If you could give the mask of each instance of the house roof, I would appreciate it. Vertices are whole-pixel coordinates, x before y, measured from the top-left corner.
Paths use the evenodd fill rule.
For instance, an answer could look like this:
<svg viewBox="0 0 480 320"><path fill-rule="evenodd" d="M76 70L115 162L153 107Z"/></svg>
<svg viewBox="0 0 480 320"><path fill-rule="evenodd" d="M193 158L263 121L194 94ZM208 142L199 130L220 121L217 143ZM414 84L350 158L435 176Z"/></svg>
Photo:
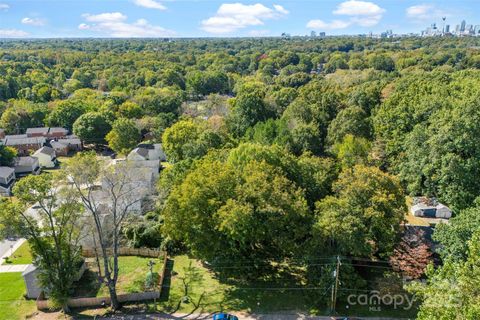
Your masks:
<svg viewBox="0 0 480 320"><path fill-rule="evenodd" d="M22 276L24 276L34 272L37 270L37 267L32 264L29 264L25 270L24 272L23 270Z"/></svg>
<svg viewBox="0 0 480 320"><path fill-rule="evenodd" d="M55 151L54 149L50 147L45 146L37 150L34 154L36 155L41 153L44 154L51 156L54 155Z"/></svg>
<svg viewBox="0 0 480 320"><path fill-rule="evenodd" d="M38 159L34 157L28 156L24 157L20 157L16 158L15 165L16 166L31 166L35 164L38 164Z"/></svg>
<svg viewBox="0 0 480 320"><path fill-rule="evenodd" d="M136 147L141 148L153 150L155 148L153 144L143 143L144 144L140 144Z"/></svg>
<svg viewBox="0 0 480 320"><path fill-rule="evenodd" d="M62 143L66 144L81 145L81 140L78 138L69 138L65 139L60 139L59 142Z"/></svg>
<svg viewBox="0 0 480 320"><path fill-rule="evenodd" d="M149 153L148 149L141 147L142 148L137 148L133 150L132 149L132 153L135 153L145 158L147 157Z"/></svg>
<svg viewBox="0 0 480 320"><path fill-rule="evenodd" d="M14 169L10 167L0 167L0 177L8 177L10 175L14 172Z"/></svg>
<svg viewBox="0 0 480 320"><path fill-rule="evenodd" d="M53 140L50 142L50 146L51 144L52 148L57 149L63 149L68 147L68 143L63 143L58 141Z"/></svg>
<svg viewBox="0 0 480 320"><path fill-rule="evenodd" d="M58 133L56 132L62 133L66 133L64 134L68 133L68 130L64 128L60 127L52 127L49 129L49 133Z"/></svg>
<svg viewBox="0 0 480 320"><path fill-rule="evenodd" d="M40 127L38 128L29 128L26 130L26 134L28 135L31 134L35 134L39 133L44 134L46 135L49 131L50 128L46 127Z"/></svg>
<svg viewBox="0 0 480 320"><path fill-rule="evenodd" d="M4 140L5 145L10 146L24 145L35 144L44 144L46 140L44 137L28 137L25 135L16 135L12 136L6 136Z"/></svg>

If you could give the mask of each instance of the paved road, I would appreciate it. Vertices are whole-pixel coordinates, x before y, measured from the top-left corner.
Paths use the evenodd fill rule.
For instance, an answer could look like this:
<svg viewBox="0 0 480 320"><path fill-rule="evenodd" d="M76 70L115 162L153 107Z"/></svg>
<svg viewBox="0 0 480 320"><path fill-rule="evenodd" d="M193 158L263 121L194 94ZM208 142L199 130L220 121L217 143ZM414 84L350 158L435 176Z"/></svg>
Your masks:
<svg viewBox="0 0 480 320"><path fill-rule="evenodd" d="M0 241L0 257L1 257L5 254L10 253L10 246L15 244L16 242L17 241L2 240L4 241Z"/></svg>
<svg viewBox="0 0 480 320"><path fill-rule="evenodd" d="M166 314L139 314L133 315L112 316L104 318L99 316L97 319L120 320L165 320L169 319L186 320L210 320L213 318L212 314L193 314L195 315L177 314L172 315ZM300 313L293 313L285 314L281 313L273 314L248 314L236 313L236 314L240 320L322 320L341 319L341 317L319 316L311 316ZM374 320L399 320L396 318L374 318L372 317L368 318L352 317L351 319Z"/></svg>

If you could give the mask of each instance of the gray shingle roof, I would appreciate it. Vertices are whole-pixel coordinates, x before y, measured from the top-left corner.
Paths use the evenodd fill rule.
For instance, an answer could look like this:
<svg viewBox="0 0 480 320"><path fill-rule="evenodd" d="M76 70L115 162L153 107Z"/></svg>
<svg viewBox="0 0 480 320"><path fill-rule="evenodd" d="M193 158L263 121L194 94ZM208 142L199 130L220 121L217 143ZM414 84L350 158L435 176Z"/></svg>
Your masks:
<svg viewBox="0 0 480 320"><path fill-rule="evenodd" d="M54 133L58 132L67 134L68 132L69 131L64 128L60 127L51 127L49 131L49 133Z"/></svg>
<svg viewBox="0 0 480 320"><path fill-rule="evenodd" d="M46 135L49 131L50 128L46 127L41 127L39 128L28 128L26 131L26 133L27 135L32 134L37 134L39 133L44 134Z"/></svg>
<svg viewBox="0 0 480 320"><path fill-rule="evenodd" d="M6 136L4 140L4 144L7 146L27 145L30 144L44 144L47 140L43 137L28 137L25 135L13 135L9 136Z"/></svg>
<svg viewBox="0 0 480 320"><path fill-rule="evenodd" d="M148 149L142 148L137 148L132 151L140 155L145 158L147 157L149 153Z"/></svg>
<svg viewBox="0 0 480 320"><path fill-rule="evenodd" d="M30 166L35 164L38 163L38 159L30 156L25 156L27 157L18 157L16 160L15 165L18 166Z"/></svg>
<svg viewBox="0 0 480 320"><path fill-rule="evenodd" d="M45 146L41 148L36 151L35 154L39 154L40 153L45 154L50 156L54 155L54 149L46 146Z"/></svg>
<svg viewBox="0 0 480 320"><path fill-rule="evenodd" d="M9 167L0 167L0 177L7 177L13 173L14 171L14 169Z"/></svg>

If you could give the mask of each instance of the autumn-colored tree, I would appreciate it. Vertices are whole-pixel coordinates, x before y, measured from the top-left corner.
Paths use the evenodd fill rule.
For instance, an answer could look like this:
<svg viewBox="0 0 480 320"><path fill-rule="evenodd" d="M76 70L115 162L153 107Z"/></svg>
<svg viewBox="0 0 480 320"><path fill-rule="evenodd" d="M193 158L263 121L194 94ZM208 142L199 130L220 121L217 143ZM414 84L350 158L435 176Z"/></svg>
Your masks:
<svg viewBox="0 0 480 320"><path fill-rule="evenodd" d="M433 262L433 254L431 250L429 241L426 239L424 231L418 228L408 227L404 233L401 240L396 247L393 254L390 258L390 261L394 270L411 279L420 279L424 274L428 265Z"/></svg>

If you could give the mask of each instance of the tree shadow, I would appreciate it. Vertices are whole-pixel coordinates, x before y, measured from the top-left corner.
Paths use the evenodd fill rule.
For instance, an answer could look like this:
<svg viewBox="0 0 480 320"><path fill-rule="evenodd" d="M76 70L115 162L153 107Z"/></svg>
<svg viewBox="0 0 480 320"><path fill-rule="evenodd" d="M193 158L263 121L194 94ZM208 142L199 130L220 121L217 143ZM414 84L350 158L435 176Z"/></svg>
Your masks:
<svg viewBox="0 0 480 320"><path fill-rule="evenodd" d="M161 292L159 300L161 302L165 302L169 300L170 296L170 292L172 281L172 276L174 265L174 260L168 258L165 267L165 271L163 280L161 284Z"/></svg>

